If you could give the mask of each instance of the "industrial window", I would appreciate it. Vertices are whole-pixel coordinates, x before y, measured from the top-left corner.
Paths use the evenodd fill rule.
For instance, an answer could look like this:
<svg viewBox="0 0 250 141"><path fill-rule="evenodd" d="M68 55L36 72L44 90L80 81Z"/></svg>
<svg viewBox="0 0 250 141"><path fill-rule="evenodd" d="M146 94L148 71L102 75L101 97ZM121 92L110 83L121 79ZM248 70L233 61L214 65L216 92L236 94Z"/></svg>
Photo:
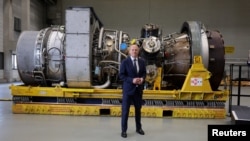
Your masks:
<svg viewBox="0 0 250 141"><path fill-rule="evenodd" d="M12 54L12 69L17 69L17 63L16 58L16 54Z"/></svg>
<svg viewBox="0 0 250 141"><path fill-rule="evenodd" d="M4 53L2 52L0 52L0 69L4 69Z"/></svg>
<svg viewBox="0 0 250 141"><path fill-rule="evenodd" d="M21 32L21 19L16 17L14 17L14 31Z"/></svg>

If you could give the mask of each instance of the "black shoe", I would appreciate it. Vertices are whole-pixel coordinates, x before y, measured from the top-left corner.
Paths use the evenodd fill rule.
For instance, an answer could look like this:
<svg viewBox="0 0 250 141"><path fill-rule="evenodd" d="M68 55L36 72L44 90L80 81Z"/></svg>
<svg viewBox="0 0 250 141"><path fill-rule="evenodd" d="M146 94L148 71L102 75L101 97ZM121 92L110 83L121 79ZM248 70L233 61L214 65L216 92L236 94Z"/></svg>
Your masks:
<svg viewBox="0 0 250 141"><path fill-rule="evenodd" d="M145 134L143 130L141 129L135 131L137 132L137 133L141 135L144 135Z"/></svg>
<svg viewBox="0 0 250 141"><path fill-rule="evenodd" d="M122 132L121 135L121 137L126 138L127 137L127 133L126 132Z"/></svg>

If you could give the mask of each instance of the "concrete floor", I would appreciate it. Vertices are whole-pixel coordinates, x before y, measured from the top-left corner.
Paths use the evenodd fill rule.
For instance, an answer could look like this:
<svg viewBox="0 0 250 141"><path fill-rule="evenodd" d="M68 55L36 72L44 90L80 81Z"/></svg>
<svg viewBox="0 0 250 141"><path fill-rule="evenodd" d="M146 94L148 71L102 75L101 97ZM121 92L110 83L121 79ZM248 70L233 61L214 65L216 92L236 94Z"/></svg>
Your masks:
<svg viewBox="0 0 250 141"><path fill-rule="evenodd" d="M150 141L154 140L181 141L203 141L207 140L207 126L210 124L232 124L230 116L224 119L190 119L165 117L163 118L142 118L142 125L145 132L144 136L140 135L135 132L135 124L133 116L129 118L128 137L124 139L120 135L120 117L98 116L75 116L53 115L43 115L21 114L13 114L11 108L12 104L10 91L8 87L12 84L0 84L0 141L25 141L29 140L42 141L91 141L116 141L120 140L133 141ZM250 98L242 98L241 104L244 105L250 106ZM242 87L242 93L247 92L250 87ZM234 98L232 103L235 103L236 98Z"/></svg>

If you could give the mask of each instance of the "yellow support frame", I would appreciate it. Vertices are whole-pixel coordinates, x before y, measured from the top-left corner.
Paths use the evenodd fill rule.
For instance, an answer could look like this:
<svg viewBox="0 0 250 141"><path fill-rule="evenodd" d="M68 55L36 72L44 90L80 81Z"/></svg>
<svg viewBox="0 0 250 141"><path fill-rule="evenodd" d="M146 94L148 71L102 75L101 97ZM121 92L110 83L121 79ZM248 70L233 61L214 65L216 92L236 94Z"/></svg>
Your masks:
<svg viewBox="0 0 250 141"><path fill-rule="evenodd" d="M17 103L12 106L12 109L13 113L18 114L36 114L59 115L64 115L87 116L107 116L120 117L121 115L121 106L107 105L93 105L71 104L61 104L49 103L45 104L37 103ZM185 107L187 108L175 107L168 107L164 106L160 107L154 106L143 106L141 110L141 113L142 117L149 117L160 118L164 117L185 118L199 118L214 119L225 118L226 116L226 110L222 108L193 108ZM133 106L131 106L129 116L134 116L135 114ZM164 115L164 112L167 112L171 114ZM102 110L107 111L102 113Z"/></svg>
<svg viewBox="0 0 250 141"><path fill-rule="evenodd" d="M39 87L23 86L19 85L15 86L16 85L10 85L11 93L14 96L26 96L47 97L54 97L75 98L102 98L117 99L121 99L122 97L122 90L120 89L77 89L73 88L51 87ZM229 93L227 90L223 91L192 91L172 90L144 90L143 100L144 99L154 99L175 100L215 100L226 101L228 98Z"/></svg>

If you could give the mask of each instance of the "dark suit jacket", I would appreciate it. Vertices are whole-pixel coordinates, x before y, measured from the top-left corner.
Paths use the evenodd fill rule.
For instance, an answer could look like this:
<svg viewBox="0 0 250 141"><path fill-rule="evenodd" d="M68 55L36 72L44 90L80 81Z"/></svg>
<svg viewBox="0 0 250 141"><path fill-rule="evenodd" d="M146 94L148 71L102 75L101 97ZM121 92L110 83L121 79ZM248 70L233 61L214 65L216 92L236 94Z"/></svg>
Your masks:
<svg viewBox="0 0 250 141"><path fill-rule="evenodd" d="M122 60L120 67L119 77L123 82L123 94L127 95L131 95L135 94L136 88L142 91L144 86L143 87L144 82L142 85L139 85L133 84L133 78L140 77L142 77L144 80L145 82L146 74L146 66L145 62L142 58L138 58L139 71L138 74L133 66L133 61L132 61L130 56L129 55L126 59Z"/></svg>

